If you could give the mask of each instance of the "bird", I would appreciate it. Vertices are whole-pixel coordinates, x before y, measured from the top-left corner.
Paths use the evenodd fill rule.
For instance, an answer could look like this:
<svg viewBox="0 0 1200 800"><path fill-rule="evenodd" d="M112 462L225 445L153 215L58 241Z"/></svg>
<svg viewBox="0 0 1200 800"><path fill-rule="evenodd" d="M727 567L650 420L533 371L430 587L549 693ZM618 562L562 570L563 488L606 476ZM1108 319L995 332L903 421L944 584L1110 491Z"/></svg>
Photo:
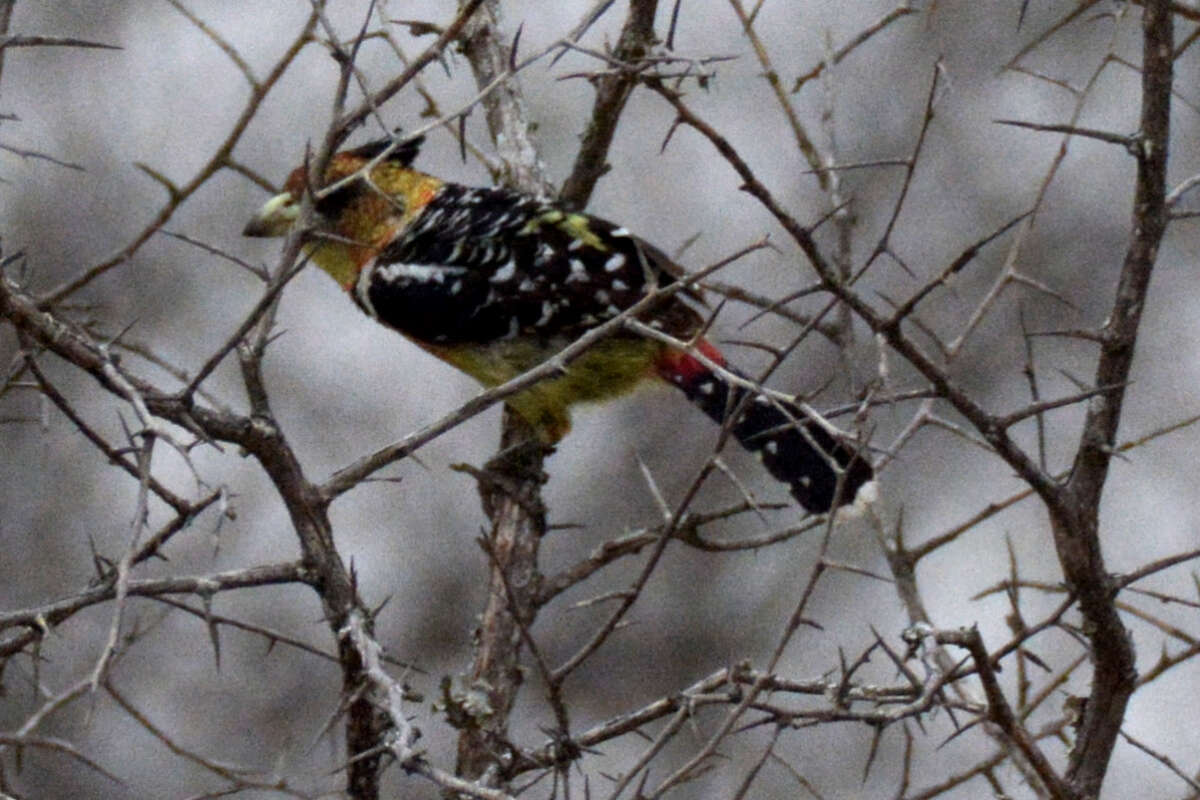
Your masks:
<svg viewBox="0 0 1200 800"><path fill-rule="evenodd" d="M664 253L622 226L549 200L503 187L475 187L449 182L413 168L423 137L401 139L388 136L332 155L321 179L311 179L306 165L292 171L282 189L256 212L242 232L249 237L286 237L298 223L304 194L312 194L311 222L302 233L305 254L344 289L361 310L434 356L492 388L545 362L586 332L622 313L654 290L681 281L686 273ZM806 512L818 514L874 499L874 472L864 448L793 403L759 392L703 334L707 318L698 292L689 287L669 294L639 316L644 324L690 346L685 348L623 328L593 345L559 372L507 398L508 405L531 425L541 443L553 446L571 429L570 406L617 397L647 379L665 380L760 459L769 474L783 482Z"/></svg>

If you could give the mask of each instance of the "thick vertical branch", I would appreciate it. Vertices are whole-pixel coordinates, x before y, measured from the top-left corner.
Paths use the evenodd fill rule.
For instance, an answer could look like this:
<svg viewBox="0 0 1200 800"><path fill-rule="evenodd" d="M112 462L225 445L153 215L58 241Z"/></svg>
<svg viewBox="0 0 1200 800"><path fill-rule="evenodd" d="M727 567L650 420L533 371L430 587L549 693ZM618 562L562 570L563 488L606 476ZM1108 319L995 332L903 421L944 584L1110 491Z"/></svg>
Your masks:
<svg viewBox="0 0 1200 800"><path fill-rule="evenodd" d="M364 615L369 633L372 623L357 593L353 578L337 551L328 510L328 501L305 476L301 464L273 418L261 378L261 359L263 352L261 346L238 348L242 372L253 411L244 446L260 463L279 493L287 509L300 543L304 562L315 574L314 586L321 600L325 617L334 633L343 680L342 695L346 704L347 795L355 800L373 800L379 796L380 755L364 757L365 752L376 750L387 727L386 718L376 706L376 698L364 689L366 681L361 655L346 634L350 614L357 609Z"/></svg>
<svg viewBox="0 0 1200 800"><path fill-rule="evenodd" d="M17 0L0 0L0 36L7 34L9 29L12 13ZM3 74L4 56L4 48L0 48L0 74Z"/></svg>
<svg viewBox="0 0 1200 800"><path fill-rule="evenodd" d="M1172 68L1173 33L1168 2L1146 2L1144 22L1141 129L1136 143L1137 175L1131 224L1132 236L1124 261L1112 310L1103 332L1095 386L1112 386L1114 390L1099 396L1090 404L1070 483L1072 490L1082 497L1099 498L1111 459L1148 286L1167 221L1166 186Z"/></svg>
<svg viewBox="0 0 1200 800"><path fill-rule="evenodd" d="M607 157L622 111L638 79L636 73L617 71L595 79L596 96L590 121L583 134L580 148L570 174L564 183L559 196L560 201L570 208L581 209L585 207L597 182L609 168ZM658 4L657 0L631 0L629 12L613 54L614 59L624 63L633 63L645 56L655 42L654 21Z"/></svg>
<svg viewBox="0 0 1200 800"><path fill-rule="evenodd" d="M488 602L483 614L471 678L486 685L491 713L476 728L464 729L459 740L457 773L471 780L480 779L490 785L500 785L509 715L521 683L520 658L521 643L520 626L531 624L536 611L535 600L540 580L537 551L546 526L545 511L540 498L545 450L536 444L535 433L518 415L505 408L500 456L489 466L494 475L484 477L480 487L492 528L486 545L491 553ZM524 191L545 196L552 194L530 134L526 103L514 78L500 86L483 100L490 132L508 172L505 182ZM463 32L462 43L477 83L482 89L506 71L513 57L510 46L500 39L498 0L486 0Z"/></svg>
<svg viewBox="0 0 1200 800"><path fill-rule="evenodd" d="M542 471L545 451L535 445L534 433L524 420L506 408L501 443L502 455L491 463L487 474L481 477L480 490L485 510L493 525L485 547L490 553L489 594L478 628L477 647L470 677L472 686L486 687L490 713L474 728L465 729L459 739L457 774L470 779L489 778L484 782L494 786L501 783L492 776L508 755L507 734L509 716L522 683L520 663L521 625L528 627L535 618L541 579L538 563L539 546L546 527L545 510L539 493L546 477Z"/></svg>
<svg viewBox="0 0 1200 800"><path fill-rule="evenodd" d="M374 696L364 690L365 677L361 656L346 635L346 624L352 610L367 612L358 595L352 576L336 550L326 504L314 487L304 476L292 450L283 439L281 433L272 425L264 433L254 454L272 480L284 501L302 546L305 564L312 568L325 615L337 641L339 662L342 672L342 696L347 700L345 722L347 758L347 795L356 800L371 800L379 796L381 755L363 756L370 751L376 751L387 726L386 717L377 709ZM368 631L373 627L368 617Z"/></svg>
<svg viewBox="0 0 1200 800"><path fill-rule="evenodd" d="M1080 796L1097 796L1136 680L1133 647L1114 604L1114 590L1100 551L1098 509L1116 442L1116 435L1148 287L1167 222L1166 181L1172 76L1173 32L1170 4L1167 0L1147 0L1144 9L1141 128L1136 152L1137 172L1130 243L1123 264L1113 307L1103 332L1095 385L1115 388L1090 400L1075 464L1066 488L1066 503L1051 507L1055 543L1067 582L1078 597L1094 660L1093 682L1067 772L1068 779Z"/></svg>
<svg viewBox="0 0 1200 800"><path fill-rule="evenodd" d="M509 173L502 177L502 182L526 192L547 197L554 192L545 177L543 165L531 137L527 106L515 76L494 89L483 100L487 122L498 153ZM519 43L515 37L511 42L501 39L498 0L486 0L468 22L462 35L462 44L479 88L484 89L506 72L516 59L511 46Z"/></svg>

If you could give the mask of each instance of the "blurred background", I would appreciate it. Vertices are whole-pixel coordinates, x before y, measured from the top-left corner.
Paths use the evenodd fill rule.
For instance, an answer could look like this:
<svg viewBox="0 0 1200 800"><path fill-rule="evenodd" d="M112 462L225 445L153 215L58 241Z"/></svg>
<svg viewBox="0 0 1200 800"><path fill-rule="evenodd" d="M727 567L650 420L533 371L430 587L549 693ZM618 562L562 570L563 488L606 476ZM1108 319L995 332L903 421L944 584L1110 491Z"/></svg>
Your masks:
<svg viewBox="0 0 1200 800"><path fill-rule="evenodd" d="M16 2L9 33L77 37L121 50L36 47L5 50L0 94L0 235L4 256L25 253L17 276L35 292L50 289L120 252L155 218L167 194L148 170L182 187L208 162L245 108L251 90L235 62L168 2ZM995 124L998 119L1066 123L1075 100L1068 88L1004 67L1071 5L1015 2L921 4L791 98L813 137L842 164L904 159L914 152L936 63L942 70L933 118L886 257L868 275L875 297L905 298L964 250L1031 206L1060 145L1059 136ZM429 710L440 679L468 668L471 632L485 597L487 560L475 541L486 524L472 479L449 465L485 462L497 448L499 411L493 407L399 463L332 506L338 545L369 603L388 602L376 630L390 653L418 667L405 679L428 700L414 707L432 759L452 764L454 732ZM341 677L334 663L224 627L218 668L203 620L148 600L131 605L126 632L140 637L114 665L113 681L130 703L183 748L284 779L312 795L341 785L335 716ZM313 480L445 414L477 392L475 384L368 319L320 272L309 268L287 287L265 369L276 414ZM780 636L817 549L817 532L764 550L713 555L674 544L624 630L566 686L576 729L638 707L743 658L761 664ZM1030 400L1022 330L1093 328L1103 322L1128 236L1134 162L1115 145L1075 138L1019 255L1019 269L1055 292L1009 287L965 341L953 374L989 411L1017 409ZM80 591L94 577L93 554L116 558L128 547L139 490L34 392L8 391L0 407L0 610L25 608ZM680 128L663 148L675 114L657 95L635 91L588 211L625 225L697 270L767 236L773 244L724 269L719 278L776 299L813 282L804 257L701 136ZM574 430L548 462L550 522L564 526L543 547L547 573L574 563L603 542L661 519L637 462L643 461L667 499L677 501L716 442L717 429L669 388L648 388L612 404L578 410ZM74 297L111 337L119 333L192 372L232 333L260 296L260 282L228 260L161 233ZM687 103L727 138L795 217L812 224L829 210L727 0L683 3L673 43L677 55L722 56L704 90L688 84ZM85 696L47 718L42 733L66 740L122 780L116 784L61 753L29 749L4 755L4 777L27 797L156 798L201 796L223 785L210 771L173 754L106 694ZM296 558L299 548L281 503L255 463L228 448L198 447L187 462L159 447L155 476L185 495L223 484L232 515L210 510L139 575L198 574ZM1121 431L1132 440L1192 415L1200 408L1196 291L1197 222L1176 221L1161 250ZM942 627L977 624L992 646L1011 636L1003 594L972 598L1009 576L1009 547L1027 580L1061 581L1042 506L1025 499L923 561L919 577L930 615ZM1134 450L1114 465L1102 513L1108 566L1118 573L1197 546L1197 432L1189 427ZM897 453L881 477L880 518L919 543L1024 488L1003 462L949 430L926 427ZM233 157L277 185L326 132L339 65L315 43L304 50L255 114ZM890 583L847 571L824 581L807 615L823 627L800 633L779 670L799 680L837 674L840 652L852 658L879 634L893 643L909 621ZM889 728L864 780L873 731L846 723L784 734L775 750L826 797L895 797L906 738ZM894 7L894 3L767 0L756 24L785 88ZM14 730L47 698L87 676L108 632L112 610L100 605L61 625L35 652L4 662L0 730ZM593 100L594 58L573 52L520 73L547 173L558 183L568 174ZM769 382L777 390L817 394L817 408L841 405L882 373L897 393L922 384L860 329L846 352L810 335ZM163 227L256 264L276 264L279 241L242 239L240 230L267 193L240 173L222 170L190 197ZM1139 62L1138 15L1121 4L1100 3L1021 62L1080 88L1108 52ZM187 7L263 77L299 32L311 7L300 0L235 3L188 0ZM1190 662L1135 695L1125 729L1193 773L1200 740L1179 706L1199 685ZM219 594L212 610L331 649L317 597L302 586ZM626 586L638 564L622 561L546 609L535 628L549 655L562 660L587 639L602 614L574 603ZM1001 270L1013 240L1004 237L923 306L922 321L949 342L960 334ZM855 264L867 259L892 215L905 172L894 164L841 172L843 195L853 199ZM920 764L911 786L932 786L995 748L984 736L958 736L944 714L910 727ZM1115 63L1100 73L1077 124L1125 134L1137 128L1140 92L1137 71ZM1043 398L1073 393L1093 375L1096 346L1077 338L1032 339ZM566 35L592 2L506 2L504 23L528 55ZM1118 746L1104 796L1179 796L1183 785L1139 750ZM1180 59L1171 184L1200 172L1193 53ZM118 439L127 411L72 368L47 358L45 366L89 423ZM794 324L730 302L716 318L715 338L784 344L796 334ZM487 185L490 175L441 128L430 134L417 166L452 181ZM420 76L442 114L457 109L477 92L465 59L451 52ZM829 556L883 576L887 569L871 528L854 521L837 527ZM1053 472L1068 467L1084 409L1076 405L1047 415L1047 462ZM552 720L532 676L514 725L514 738L534 746ZM791 508L729 520L708 532L721 540L756 535L797 521ZM725 458L760 500L788 502L788 493L744 453L727 451ZM357 62L375 89L403 68L396 50L368 39ZM379 20L450 21L453 2L380 2ZM646 745L626 736L588 763L593 791ZM420 127L428 102L412 87L381 109L387 126ZM917 408L898 404L871 412L872 442L886 449ZM1030 644L1051 674L1077 654L1069 632L1049 631ZM247 407L235 362L229 358L204 387L230 407ZM718 769L676 797L730 796L743 773ZM593 50L615 41L626 9L617 2L582 39ZM768 764L754 797L797 797L795 777ZM331 4L329 18L347 40L362 26L366 2ZM1163 633L1129 618L1145 670L1163 650ZM739 501L737 487L713 478L695 506L710 511ZM433 787L392 771L392 796L437 797ZM1025 619L1039 620L1061 596L1025 592ZM730 344L728 354L744 369L765 367L763 352ZM392 34L410 57L431 42L392 22ZM1158 575L1154 589L1187 593L1188 568ZM479 110L465 123L469 141L492 152ZM752 733L722 751L734 764L757 751ZM703 716L694 733L666 757L684 758L706 738ZM1195 609L1155 609L1193 630ZM941 796L991 796L979 780ZM881 658L871 677L889 684L896 671ZM10 328L0 334L6 362L18 351ZM1009 767L1006 786L1019 797L1029 789ZM172 386L166 372L139 362L141 373ZM1022 444L1036 446L1033 424L1017 428ZM1062 701L1050 699L1038 715L1060 716ZM352 142L381 135L371 122ZM791 305L812 312L822 298ZM1060 760L1067 745L1045 745Z"/></svg>

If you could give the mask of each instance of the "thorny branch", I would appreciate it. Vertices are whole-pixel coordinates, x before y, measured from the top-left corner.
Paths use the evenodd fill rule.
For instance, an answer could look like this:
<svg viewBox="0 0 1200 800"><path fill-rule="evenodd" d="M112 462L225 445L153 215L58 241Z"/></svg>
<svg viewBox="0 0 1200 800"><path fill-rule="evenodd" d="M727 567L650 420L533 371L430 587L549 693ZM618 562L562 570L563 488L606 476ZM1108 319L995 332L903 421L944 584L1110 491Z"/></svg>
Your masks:
<svg viewBox="0 0 1200 800"><path fill-rule="evenodd" d="M391 763L456 795L498 800L518 795L517 775L553 775L552 796L572 797L570 765L598 746L635 733L646 740L608 789L656 798L712 769L732 737L772 731L737 792L744 797L774 758L807 787L807 778L777 753L791 737L820 722L857 722L876 731L868 771L886 726L904 724L904 775L897 796L932 798L979 777L997 794L1005 791L1000 765L1014 763L1032 789L1054 798L1096 797L1119 735L1195 788L1172 758L1120 730L1130 695L1168 670L1200 656L1199 637L1116 596L1140 581L1192 561L1196 551L1169 554L1117 579L1108 574L1100 549L1100 502L1114 455L1197 421L1194 416L1119 446L1116 440L1148 286L1172 208L1197 181L1193 176L1168 189L1166 169L1173 67L1196 35L1174 47L1172 16L1194 21L1195 11L1160 0L1143 1L1142 123L1131 136L1078 125L1085 101L1108 64L1131 65L1111 51L1080 90L1017 63L1097 5L1086 0L1034 38L1008 67L1067 88L1077 101L1067 124L1014 123L1037 133L1064 133L1061 148L1027 210L979 239L899 301L877 300L866 287L885 258L908 269L893 235L903 228L947 67L938 65L909 157L839 165L832 118L837 67L917 7L902 2L797 78L789 94L764 29L766 0L728 2L792 134L793 145L817 174L830 216L806 227L760 177L728 136L706 121L682 92L693 59L655 56L655 0L631 0L617 45L604 52L578 43L612 3L594 2L572 33L529 59L518 59L519 36L503 37L497 0L467 0L430 45L372 93L359 57L364 44L376 35L365 18L353 40L338 42L330 7L315 1L306 24L264 77L203 19L173 0L178 12L220 48L243 76L252 94L230 132L190 180L179 186L155 167L140 166L169 196L150 223L116 253L40 296L0 275L0 315L18 332L20 352L0 393L33 388L139 489L130 543L112 559L97 555L97 580L64 599L0 613L0 660L28 650L78 612L102 603L111 606L109 633L87 679L48 699L14 734L0 733L0 748L57 748L91 765L76 749L31 733L46 716L97 686L172 752L224 778L233 792L261 788L304 797L290 788L234 772L184 749L112 685L132 598L196 594L210 630L234 621L212 614L208 603L216 593L287 583L306 584L319 594L342 670L349 793L358 799L379 796L382 771ZM309 165L315 172L348 135L429 67L460 45L477 77L475 99L417 131L449 125L482 102L507 181L537 194L550 192L516 75L535 58L568 48L600 59L607 69L591 75L596 97L574 165L559 197L581 208L608 167L607 155L628 99L641 85L663 97L677 122L704 136L805 256L817 280L778 299L743 286L708 283L722 294L795 324L800 334L772 360L777 365L809 330L819 330L840 348L850 341L842 319L867 327L879 345L879 377L845 413L918 404L886 462L923 430L939 427L991 448L1028 486L911 547L904 542L904 518L887 525L880 510L867 520L884 549L896 593L913 624L931 625L916 565L1029 497L1039 497L1049 514L1064 585L1027 579L1011 549L1009 578L979 594L1007 599L1011 637L988 653L977 630L918 629L917 639L966 649L968 659L955 661L944 649L896 654L882 635L830 674L806 681L783 674L784 654L814 638L813 597L833 573L877 577L831 553L832 520L813 520L734 540L700 535L706 525L771 508L757 500L715 455L696 469L683 492L670 499L648 467L643 474L663 519L609 540L554 574L542 575L538 548L548 528L541 502L543 454L475 470L493 526L486 544L491 583L471 676L488 688L488 712L460 730L459 775L442 768L420 747L408 687L390 675L355 576L335 547L328 507L334 500L446 431L537 381L560 372L601 337L639 328L636 316L664 297L706 279L719 265L666 288L523 376L480 395L435 423L354 462L322 483L311 481L273 412L270 382L262 369L281 289L302 265L294 236L260 300L196 371L167 370L184 388L178 392L139 375L64 304L98 278L125 264L215 175L225 168L256 179L232 154L261 103L319 30L339 64L333 120ZM1052 212L1046 195L1074 137L1088 137L1124 146L1137 164L1132 230L1109 319L1099 330L1078 333L1099 348L1094 380L1071 393L1043 400L1031 377L1032 401L995 412L952 370L964 344L1009 289L1059 293L1015 266L1036 219ZM565 684L623 629L673 542L708 553L764 548L805 534L812 566L789 593L790 617L781 625L764 669L745 664L718 670L673 694L629 702L606 721L579 728ZM297 561L187 576L139 577L134 568L165 553L209 506L225 507L228 492L205 485L194 500L161 476L155 443L171 443L190 465L190 450L231 444L252 456L279 492L302 549ZM1002 746L996 753L914 792L910 719L924 726L935 711L949 714L959 737L979 724ZM1013 235L1005 266L955 339L945 344L917 313L992 243ZM581 604L606 609L572 650L545 646L534 623L540 612L611 565L636 556L644 559L622 588ZM850 248L857 210L837 177L844 168L902 165L901 190L873 247ZM1054 475L1009 429L1075 405L1085 413L1072 469ZM533 655L554 718L547 745L529 746L509 731L510 713L523 680L522 650ZM122 445L103 433L48 366L57 359L89 377L137 422ZM1142 621L1179 645L1138 679L1123 617ZM200 388L235 351L251 413L241 414L211 400ZM827 146L804 126L795 95L819 75L825 81ZM714 470L731 476L742 502L709 514L691 508ZM39 46L100 47L89 40L7 34L13 3L0 0L0 49ZM1057 693L1079 685L1090 662L1088 697L1035 730L1030 720ZM1056 633L1082 643L1077 656L1053 670L1033 649ZM872 685L860 676L883 653L898 682ZM694 750L672 763L664 755L687 727L700 733ZM1073 731L1074 743L1064 769L1042 748ZM841 238L832 253L815 236L820 223L836 216ZM889 388L895 359L912 369L918 385ZM1037 591L1055 599L1040 615L1028 612L1022 598ZM170 521L150 530L151 500L170 507ZM1194 608L1194 600L1146 589L1147 598ZM816 314L790 308L817 293L826 295ZM510 417L502 441L507 446L526 434ZM1016 689L1002 682L1001 667L1016 664ZM1030 685L1036 667L1050 672L1036 692ZM848 269L851 252L869 253L858 269ZM271 643L277 638L269 628L246 626ZM1026 370L1037 373L1030 333ZM365 97L347 111L351 86ZM387 30L386 4L372 5ZM762 383L728 375L759 392Z"/></svg>

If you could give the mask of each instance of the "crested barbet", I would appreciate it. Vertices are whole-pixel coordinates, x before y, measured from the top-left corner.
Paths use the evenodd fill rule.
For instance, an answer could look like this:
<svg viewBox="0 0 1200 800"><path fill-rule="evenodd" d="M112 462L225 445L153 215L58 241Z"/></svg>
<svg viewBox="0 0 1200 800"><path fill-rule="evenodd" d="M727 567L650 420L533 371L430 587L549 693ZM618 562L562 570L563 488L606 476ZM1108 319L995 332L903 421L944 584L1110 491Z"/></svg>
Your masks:
<svg viewBox="0 0 1200 800"><path fill-rule="evenodd" d="M469 187L446 182L411 168L421 141L384 139L333 155L322 180L311 182L305 166L292 171L282 193L270 199L244 229L245 236L284 236L298 220L304 192L314 192L311 226L303 232L306 254L341 285L364 312L488 387L499 385L546 361L589 330L620 314L652 291L680 280L684 274L664 253L615 224L511 189ZM671 293L640 315L643 323L691 346L687 350L622 328L595 344L557 373L508 398L508 404L529 423L543 442L553 445L570 430L570 405L618 396L648 377L666 380L720 425L728 422L731 434L781 481L808 512L821 513L870 498L873 472L861 449L823 422L809 417L796 405L748 389L714 345L699 336L706 324L696 294L690 290Z"/></svg>

